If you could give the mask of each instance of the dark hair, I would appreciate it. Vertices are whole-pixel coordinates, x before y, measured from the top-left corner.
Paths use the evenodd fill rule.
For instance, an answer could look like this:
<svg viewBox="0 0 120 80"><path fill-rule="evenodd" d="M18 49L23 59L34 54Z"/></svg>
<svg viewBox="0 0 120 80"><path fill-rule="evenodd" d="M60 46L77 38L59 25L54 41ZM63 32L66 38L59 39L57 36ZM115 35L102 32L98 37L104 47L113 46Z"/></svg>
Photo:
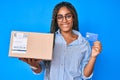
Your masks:
<svg viewBox="0 0 120 80"><path fill-rule="evenodd" d="M71 3L67 2L60 2L60 3L56 5L53 11L52 18L51 26L50 33L54 33L55 33L58 29L57 18L56 20L57 14L58 12L61 7L65 7L70 10L73 16L73 20L74 18L73 23L73 29L79 31L78 26L78 18L77 13L75 9ZM47 68L49 66L51 61L45 60L44 61L44 62ZM54 49L55 39L55 34L54 34L54 38L53 47Z"/></svg>
<svg viewBox="0 0 120 80"><path fill-rule="evenodd" d="M73 20L74 18L73 23L73 29L79 31L78 26L78 18L77 13L74 7L71 3L67 2L60 2L60 3L56 5L53 11L52 18L50 31L51 33L55 33L58 29L57 18L56 20L57 14L58 12L61 7L65 7L70 10L73 16Z"/></svg>

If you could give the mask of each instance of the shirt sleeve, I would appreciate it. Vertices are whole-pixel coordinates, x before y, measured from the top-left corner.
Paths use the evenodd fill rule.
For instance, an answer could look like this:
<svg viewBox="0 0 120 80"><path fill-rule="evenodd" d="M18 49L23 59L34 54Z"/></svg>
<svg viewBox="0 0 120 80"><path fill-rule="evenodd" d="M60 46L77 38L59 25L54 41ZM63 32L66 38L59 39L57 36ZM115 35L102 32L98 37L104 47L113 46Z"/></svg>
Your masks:
<svg viewBox="0 0 120 80"><path fill-rule="evenodd" d="M89 79L90 80L92 78L93 74L93 73L88 77L87 78L84 74L84 69L90 58L91 52L91 48L88 42L87 41L86 45L85 49L86 48L84 56L82 63L82 67L81 68L82 72L82 76L83 80L88 80Z"/></svg>

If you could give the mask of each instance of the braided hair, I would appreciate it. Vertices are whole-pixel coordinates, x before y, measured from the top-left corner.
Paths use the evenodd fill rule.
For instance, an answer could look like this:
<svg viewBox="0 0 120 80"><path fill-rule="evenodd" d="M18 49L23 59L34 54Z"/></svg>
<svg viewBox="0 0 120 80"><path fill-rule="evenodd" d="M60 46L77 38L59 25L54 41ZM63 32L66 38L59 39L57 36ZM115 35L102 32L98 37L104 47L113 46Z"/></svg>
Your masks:
<svg viewBox="0 0 120 80"><path fill-rule="evenodd" d="M50 33L54 33L54 40L53 47L54 49L55 39L55 32L59 29L57 21L57 14L59 10L61 7L66 7L69 11L70 9L71 14L72 12L73 18L73 27L71 27L75 30L79 31L78 26L78 18L77 13L74 7L71 3L67 2L60 2L60 3L56 5L53 11L51 24ZM52 61L45 60L44 62L47 68L48 66L50 69L50 62ZM48 72L49 72L49 71L48 70Z"/></svg>
<svg viewBox="0 0 120 80"><path fill-rule="evenodd" d="M71 3L67 2L60 2L60 3L56 5L53 11L52 18L50 31L51 33L55 33L58 29L57 17L56 19L57 15L57 14L59 10L61 7L66 7L69 11L70 9L71 14L72 12L73 18L73 29L79 31L78 26L78 18L77 13L74 7Z"/></svg>

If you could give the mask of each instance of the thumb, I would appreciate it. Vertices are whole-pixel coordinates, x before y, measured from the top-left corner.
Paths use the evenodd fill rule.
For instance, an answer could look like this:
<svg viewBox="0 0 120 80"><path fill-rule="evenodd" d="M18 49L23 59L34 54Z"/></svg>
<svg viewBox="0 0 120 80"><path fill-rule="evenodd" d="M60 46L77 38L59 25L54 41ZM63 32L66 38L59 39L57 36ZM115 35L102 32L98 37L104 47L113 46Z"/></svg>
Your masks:
<svg viewBox="0 0 120 80"><path fill-rule="evenodd" d="M41 59L37 59L36 62L39 63L43 60Z"/></svg>

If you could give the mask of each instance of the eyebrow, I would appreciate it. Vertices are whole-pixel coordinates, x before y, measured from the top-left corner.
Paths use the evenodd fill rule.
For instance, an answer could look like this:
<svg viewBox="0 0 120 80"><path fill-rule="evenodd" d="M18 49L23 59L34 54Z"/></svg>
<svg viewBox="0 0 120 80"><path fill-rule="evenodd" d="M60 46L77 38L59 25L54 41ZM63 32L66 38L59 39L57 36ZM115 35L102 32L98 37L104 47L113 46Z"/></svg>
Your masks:
<svg viewBox="0 0 120 80"><path fill-rule="evenodd" d="M67 13L64 15L73 14L71 13ZM63 14L57 14L57 16L61 15Z"/></svg>

